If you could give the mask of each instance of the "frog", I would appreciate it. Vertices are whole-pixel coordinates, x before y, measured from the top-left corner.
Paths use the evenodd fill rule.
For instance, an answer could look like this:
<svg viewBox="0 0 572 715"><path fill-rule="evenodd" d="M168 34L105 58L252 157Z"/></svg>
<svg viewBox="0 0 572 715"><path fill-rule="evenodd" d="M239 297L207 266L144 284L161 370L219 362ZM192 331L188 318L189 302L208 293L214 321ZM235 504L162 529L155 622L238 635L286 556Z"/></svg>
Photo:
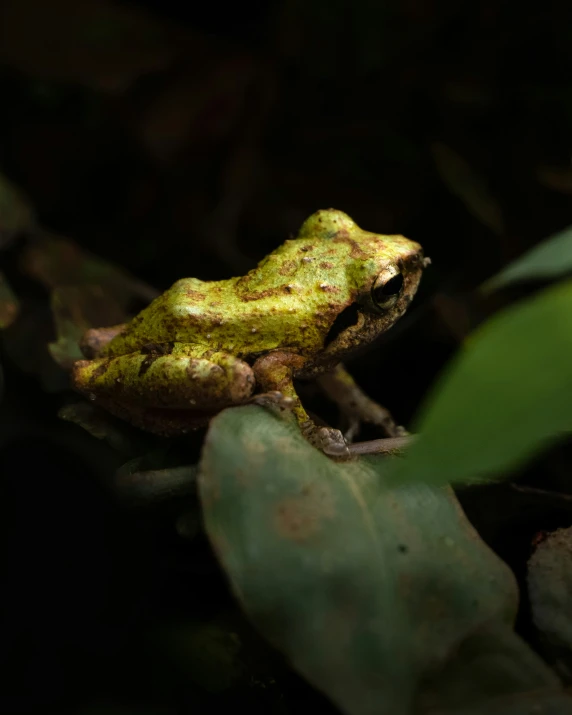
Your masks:
<svg viewBox="0 0 572 715"><path fill-rule="evenodd" d="M84 357L72 366L71 379L74 389L116 416L144 430L165 437L175 437L204 426L222 409L249 403L273 404L292 413L307 440L330 456L347 457L349 441L340 430L319 423L308 414L297 393L295 381L314 380L350 417L352 436L359 421L374 422L389 437L404 433L387 411L364 394L343 365L347 359L391 328L408 308L417 291L424 268L429 264L420 244L401 235L377 234L360 228L351 217L338 209L321 209L306 219L296 235L288 239L243 276L213 281L181 278L126 324L87 330L79 344Z"/></svg>

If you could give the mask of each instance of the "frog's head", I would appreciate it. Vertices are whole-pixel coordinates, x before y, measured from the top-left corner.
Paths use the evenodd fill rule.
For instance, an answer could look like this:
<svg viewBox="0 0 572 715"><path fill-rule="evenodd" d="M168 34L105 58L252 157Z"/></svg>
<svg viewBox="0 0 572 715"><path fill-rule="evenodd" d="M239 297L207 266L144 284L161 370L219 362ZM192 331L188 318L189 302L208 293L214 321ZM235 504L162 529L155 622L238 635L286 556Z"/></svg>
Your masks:
<svg viewBox="0 0 572 715"><path fill-rule="evenodd" d="M303 225L298 238L318 238L327 242L332 242L340 248L340 258L343 262L347 292L342 292L344 299L330 304L332 310L329 316L329 330L325 336L321 362L335 361L373 340L391 327L405 313L417 290L423 270L429 263L419 244L400 235L382 235L364 231L345 213L332 209L315 212Z"/></svg>

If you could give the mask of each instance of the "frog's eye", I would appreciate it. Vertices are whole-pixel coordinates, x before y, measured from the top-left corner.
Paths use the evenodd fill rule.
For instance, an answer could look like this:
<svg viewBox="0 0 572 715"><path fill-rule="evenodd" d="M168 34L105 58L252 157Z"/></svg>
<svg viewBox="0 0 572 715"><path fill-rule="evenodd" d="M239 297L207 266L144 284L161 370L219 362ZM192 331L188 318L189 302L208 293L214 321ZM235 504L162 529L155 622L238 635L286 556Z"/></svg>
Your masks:
<svg viewBox="0 0 572 715"><path fill-rule="evenodd" d="M372 289L372 299L374 304L379 308L387 308L394 304L403 287L404 280L401 272L393 275L382 274L376 281Z"/></svg>

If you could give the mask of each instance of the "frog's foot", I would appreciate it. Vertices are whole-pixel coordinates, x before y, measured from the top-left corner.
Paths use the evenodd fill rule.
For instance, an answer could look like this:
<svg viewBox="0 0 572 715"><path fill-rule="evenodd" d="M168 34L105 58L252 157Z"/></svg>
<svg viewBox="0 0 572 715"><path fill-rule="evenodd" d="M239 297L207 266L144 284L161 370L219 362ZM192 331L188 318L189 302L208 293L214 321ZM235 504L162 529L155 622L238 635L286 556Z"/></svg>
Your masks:
<svg viewBox="0 0 572 715"><path fill-rule="evenodd" d="M346 458L350 456L348 446L341 431L333 428L318 426L310 420L301 425L301 431L303 435L309 443L329 456L341 458Z"/></svg>
<svg viewBox="0 0 572 715"><path fill-rule="evenodd" d="M257 394L249 399L250 403L259 405L263 407L278 408L281 410L292 410L296 402L296 400L292 397L284 395L281 391L276 390Z"/></svg>
<svg viewBox="0 0 572 715"><path fill-rule="evenodd" d="M301 356L278 351L259 358L253 367L258 385L264 392L254 397L253 401L262 399L267 404L272 404L277 398L281 405L287 406L293 412L303 435L308 442L326 454L333 457L344 458L349 456L349 450L342 434L339 430L316 425L303 407L293 385L292 372L303 364L303 360Z"/></svg>
<svg viewBox="0 0 572 715"><path fill-rule="evenodd" d="M368 423L380 428L382 432L386 437L391 438L403 437L409 434L405 428L397 424L387 409L373 400L367 399L367 413L356 414L350 411L342 411L344 423L343 433L345 438L348 443L352 443L359 433L363 423Z"/></svg>

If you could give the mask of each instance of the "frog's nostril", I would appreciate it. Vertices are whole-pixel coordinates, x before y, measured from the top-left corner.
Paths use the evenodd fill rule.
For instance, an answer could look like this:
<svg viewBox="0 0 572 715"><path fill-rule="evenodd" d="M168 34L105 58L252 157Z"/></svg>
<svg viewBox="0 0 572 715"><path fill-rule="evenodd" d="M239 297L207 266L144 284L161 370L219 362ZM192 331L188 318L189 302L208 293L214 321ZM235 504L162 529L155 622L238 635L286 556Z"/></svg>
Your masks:
<svg viewBox="0 0 572 715"><path fill-rule="evenodd" d="M326 337L324 345L326 347L338 337L345 330L358 322L359 312L357 303L353 303L343 310L335 319Z"/></svg>

